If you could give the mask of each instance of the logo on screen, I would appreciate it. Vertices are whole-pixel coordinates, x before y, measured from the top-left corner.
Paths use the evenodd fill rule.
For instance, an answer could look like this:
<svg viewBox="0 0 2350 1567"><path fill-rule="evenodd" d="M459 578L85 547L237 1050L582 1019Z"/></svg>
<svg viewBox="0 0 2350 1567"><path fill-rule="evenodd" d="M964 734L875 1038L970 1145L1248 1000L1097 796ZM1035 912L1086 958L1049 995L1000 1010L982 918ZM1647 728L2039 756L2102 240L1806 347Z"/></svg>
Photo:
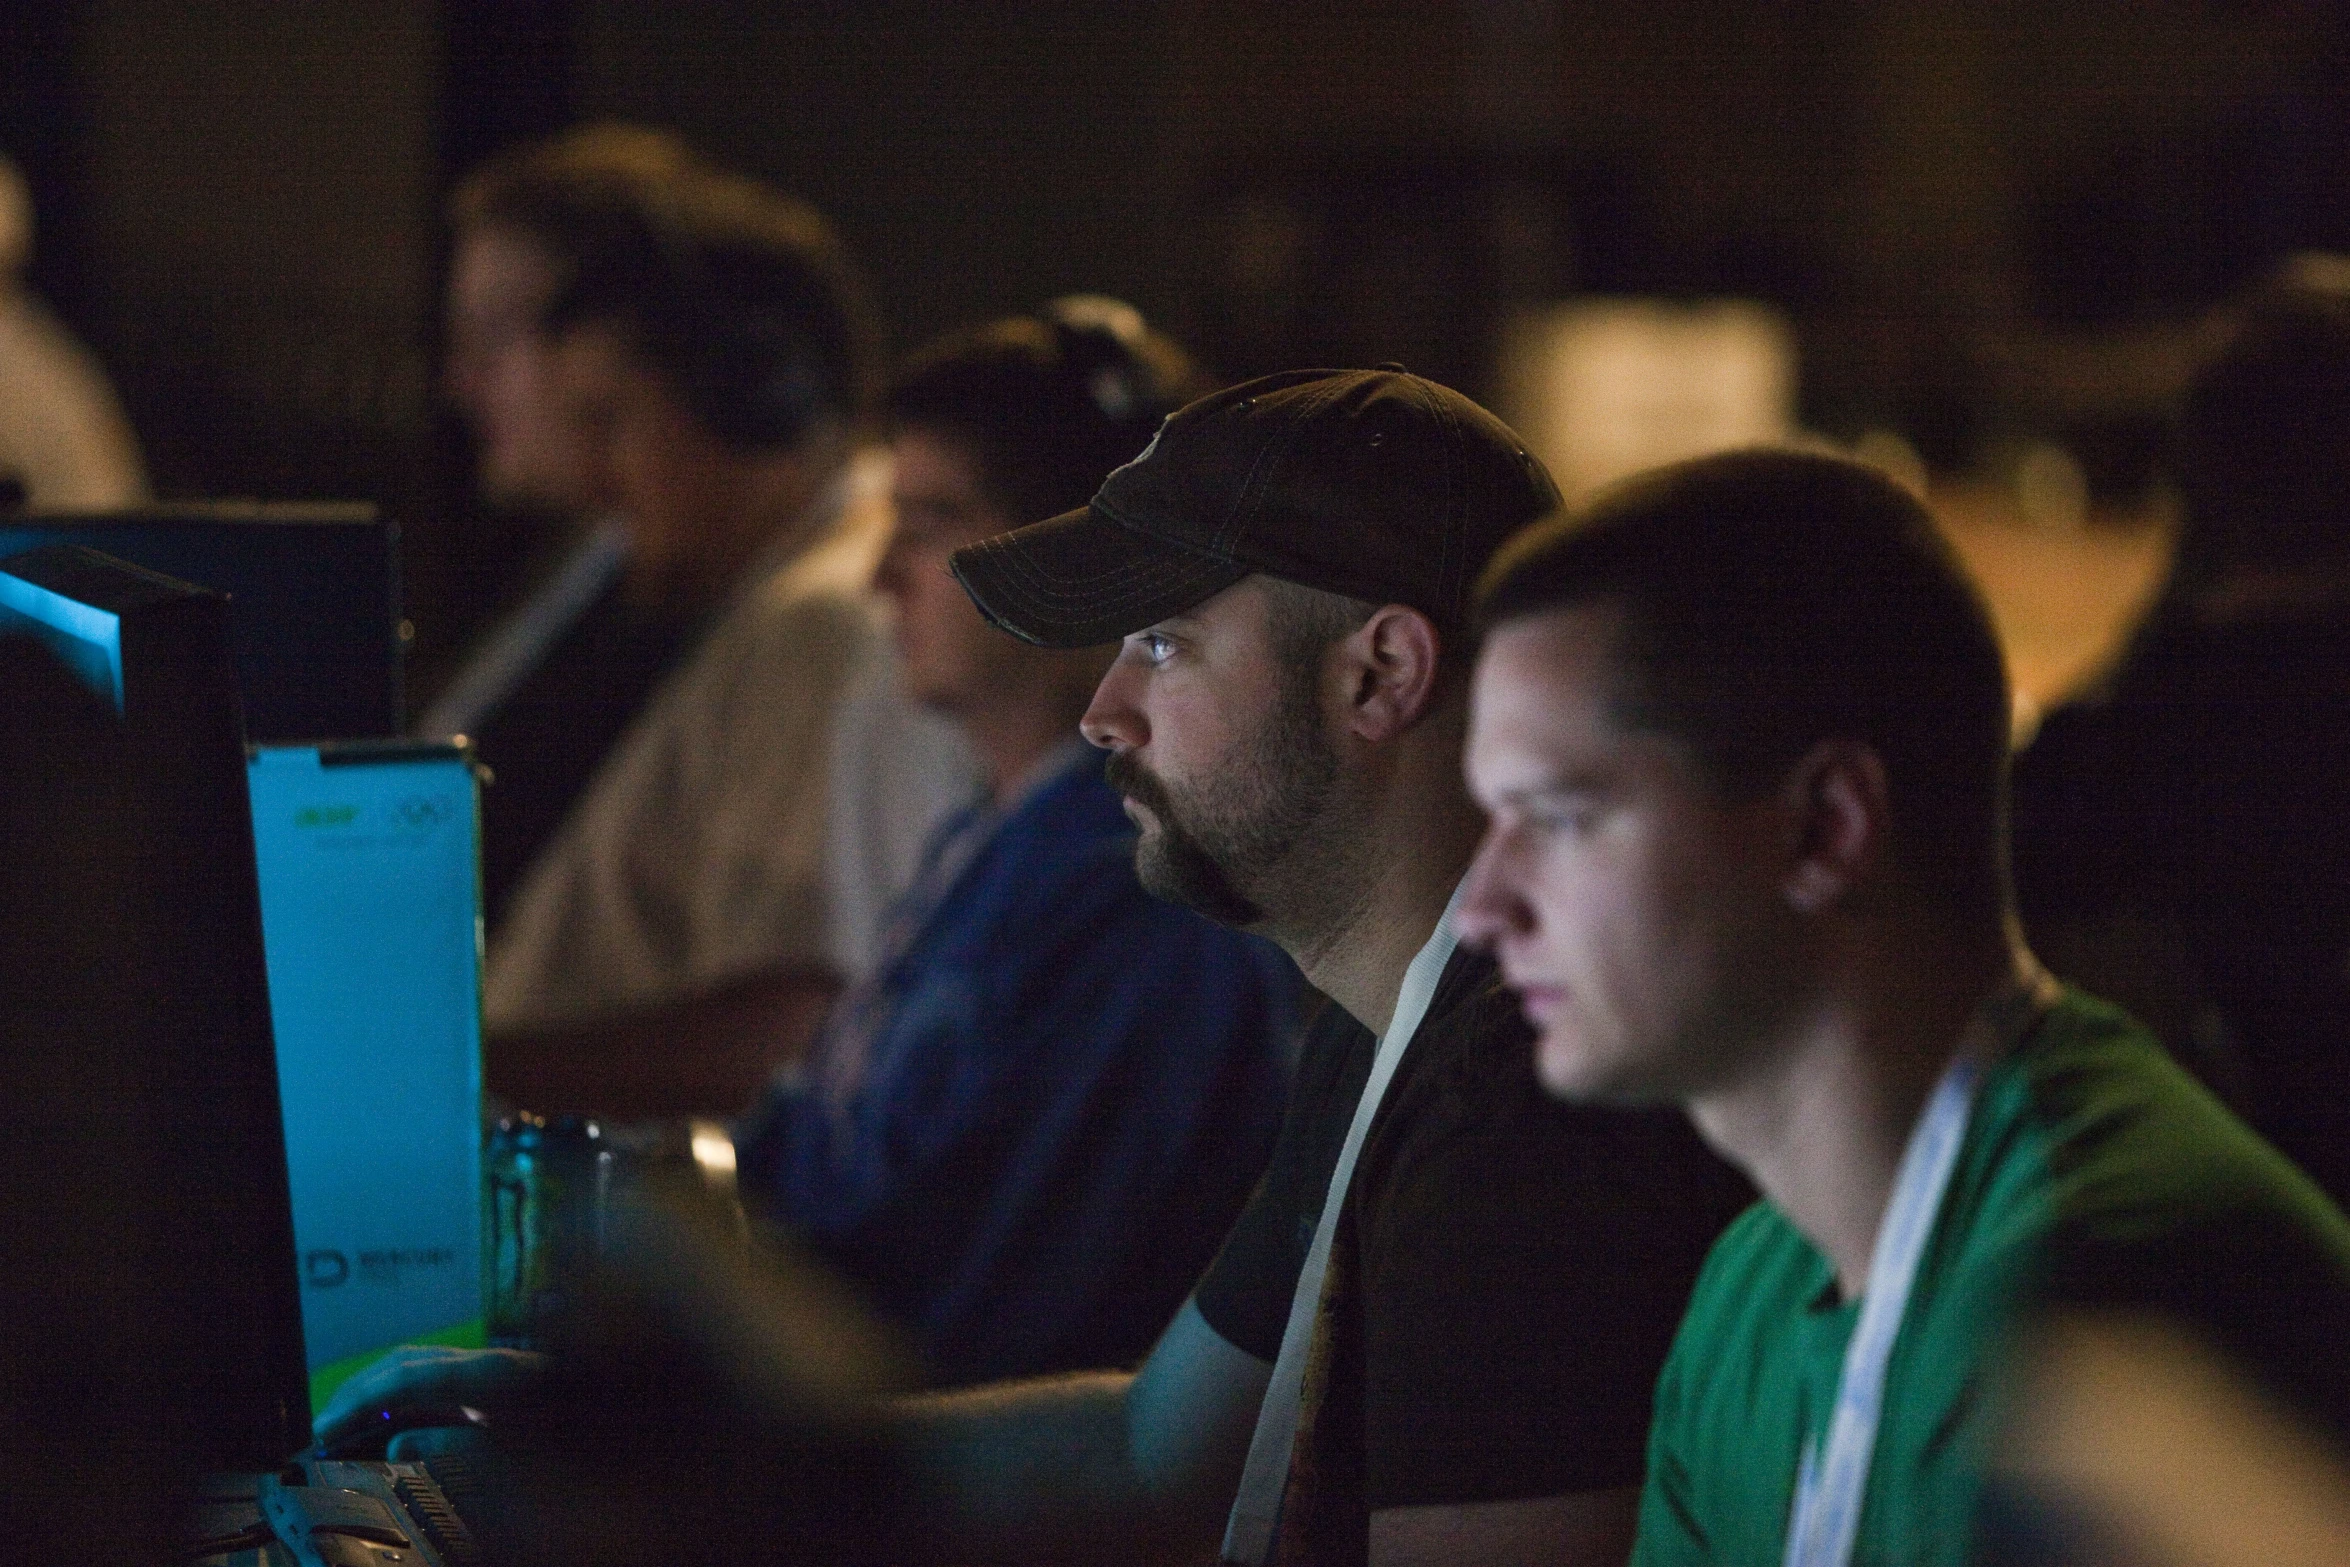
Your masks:
<svg viewBox="0 0 2350 1567"><path fill-rule="evenodd" d="M453 802L446 798L416 795L404 798L393 806L392 813L398 824L411 829L423 829L437 825L449 818L455 808Z"/></svg>

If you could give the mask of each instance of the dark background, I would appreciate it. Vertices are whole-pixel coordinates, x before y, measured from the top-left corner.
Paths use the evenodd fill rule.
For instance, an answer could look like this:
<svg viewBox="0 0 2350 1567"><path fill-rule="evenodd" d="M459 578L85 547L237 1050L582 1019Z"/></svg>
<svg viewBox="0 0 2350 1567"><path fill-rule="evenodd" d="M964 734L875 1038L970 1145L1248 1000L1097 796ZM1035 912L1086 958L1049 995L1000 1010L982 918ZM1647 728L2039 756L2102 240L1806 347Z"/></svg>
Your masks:
<svg viewBox="0 0 2350 1567"><path fill-rule="evenodd" d="M1234 376L1304 362L1401 361L1476 393L1487 389L1498 322L1511 305L1584 291L1753 296L1784 306L1799 328L1806 419L1836 434L1888 423L1922 440L1973 416L2001 344L2108 342L2175 326L2293 247L2350 247L2350 9L2314 0L1907 0L1639 0L1279 0L1036 0L1020 5L762 0L522 0L472 5L405 0L51 0L0 19L0 142L32 179L40 224L33 282L101 356L122 389L160 495L369 498L395 508L408 531L410 602L428 670L504 590L521 544L466 505L464 446L433 398L440 197L457 174L500 146L583 118L628 117L677 128L715 156L778 179L832 214L872 275L899 350L949 326L1082 288L1127 296Z"/></svg>

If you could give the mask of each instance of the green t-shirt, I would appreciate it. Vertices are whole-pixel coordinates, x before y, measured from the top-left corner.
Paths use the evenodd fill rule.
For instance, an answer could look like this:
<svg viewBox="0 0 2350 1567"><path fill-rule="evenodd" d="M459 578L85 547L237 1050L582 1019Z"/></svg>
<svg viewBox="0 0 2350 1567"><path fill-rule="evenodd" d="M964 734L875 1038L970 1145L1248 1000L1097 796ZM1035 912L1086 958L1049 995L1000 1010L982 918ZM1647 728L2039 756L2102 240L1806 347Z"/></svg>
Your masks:
<svg viewBox="0 0 2350 1567"><path fill-rule="evenodd" d="M1855 1564L1958 1564L1967 1561L1989 1424L1985 1378L2026 1300L2143 1307L2175 1313L2336 1432L2350 1430L2350 1373L2333 1368L2311 1385L2306 1357L2350 1331L2350 1224L2306 1178L2189 1079L2133 1021L2069 989L2023 1043L1987 1073L1886 1369L1882 1418L1853 1557ZM1772 1205L1753 1206L1715 1243L1658 1384L1635 1566L1702 1563L1771 1567L1780 1562L1802 1448L1823 1442L1858 1304L1839 1301L1832 1266Z"/></svg>

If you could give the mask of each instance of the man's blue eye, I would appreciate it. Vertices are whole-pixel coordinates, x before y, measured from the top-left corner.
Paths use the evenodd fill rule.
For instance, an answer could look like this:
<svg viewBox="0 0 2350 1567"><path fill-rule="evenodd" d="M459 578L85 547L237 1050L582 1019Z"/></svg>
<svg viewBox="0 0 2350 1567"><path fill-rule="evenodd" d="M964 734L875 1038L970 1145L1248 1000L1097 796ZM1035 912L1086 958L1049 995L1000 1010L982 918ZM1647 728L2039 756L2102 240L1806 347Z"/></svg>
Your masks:
<svg viewBox="0 0 2350 1567"><path fill-rule="evenodd" d="M1595 808L1587 803L1572 803L1543 807L1529 812L1529 818L1538 829L1548 833L1580 833L1588 830L1597 818Z"/></svg>

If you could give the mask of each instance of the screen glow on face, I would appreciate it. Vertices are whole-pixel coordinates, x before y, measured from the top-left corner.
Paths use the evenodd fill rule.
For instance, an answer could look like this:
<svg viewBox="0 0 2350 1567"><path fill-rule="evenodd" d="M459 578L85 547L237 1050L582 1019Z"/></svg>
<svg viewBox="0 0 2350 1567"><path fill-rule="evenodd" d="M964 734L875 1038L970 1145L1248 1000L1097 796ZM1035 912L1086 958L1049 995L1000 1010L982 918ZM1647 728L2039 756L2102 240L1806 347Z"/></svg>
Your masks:
<svg viewBox="0 0 2350 1567"><path fill-rule="evenodd" d="M0 571L0 634L26 633L50 647L74 673L121 712L124 706L120 617Z"/></svg>

